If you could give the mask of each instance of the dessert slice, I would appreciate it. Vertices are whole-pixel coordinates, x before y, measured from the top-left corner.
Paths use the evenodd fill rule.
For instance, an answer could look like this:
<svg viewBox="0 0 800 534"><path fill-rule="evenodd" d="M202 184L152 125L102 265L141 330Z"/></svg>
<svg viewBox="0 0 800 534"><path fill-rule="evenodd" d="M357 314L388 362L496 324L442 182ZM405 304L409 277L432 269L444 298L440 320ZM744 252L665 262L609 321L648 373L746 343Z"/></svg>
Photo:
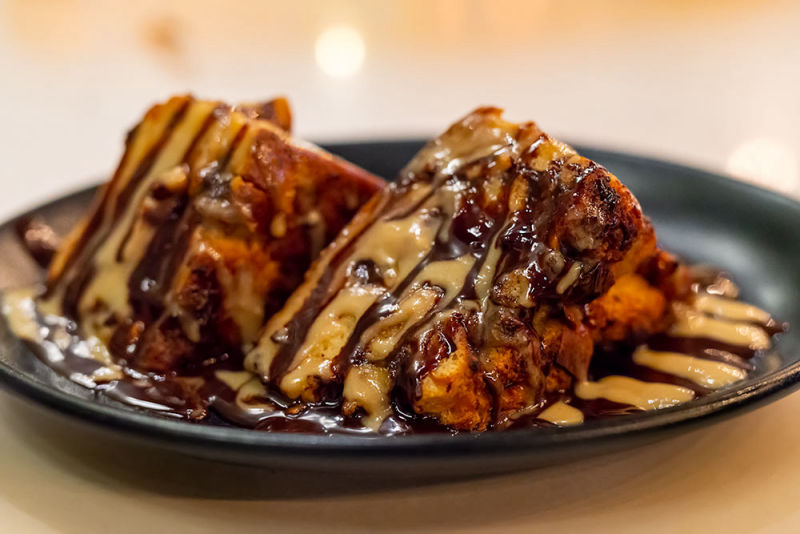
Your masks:
<svg viewBox="0 0 800 534"><path fill-rule="evenodd" d="M568 390L574 380L584 381L595 344L667 328L669 321L668 299L682 291L678 263L657 249L654 231L631 193L608 171L542 132L534 123L513 124L502 119L500 109L481 107L426 146L401 173L398 180L368 202L315 263L303 283L267 324L258 344L246 357L246 367L259 376L273 398L277 391L298 413L309 405L338 406L342 413L375 430L384 424L428 418L454 429L477 431L509 425L512 420L538 408L549 393ZM627 312L644 288L658 296Z"/></svg>
<svg viewBox="0 0 800 534"><path fill-rule="evenodd" d="M99 192L88 216L75 228L51 264L43 309L75 320L83 336L97 338L110 348L111 354L141 371L190 372L197 366L240 355L252 345L264 320L282 306L287 296L298 286L311 262L368 198L382 187L382 180L309 144L293 139L287 132L292 119L285 99L236 107L181 95L153 107L127 137L125 153L113 177Z"/></svg>

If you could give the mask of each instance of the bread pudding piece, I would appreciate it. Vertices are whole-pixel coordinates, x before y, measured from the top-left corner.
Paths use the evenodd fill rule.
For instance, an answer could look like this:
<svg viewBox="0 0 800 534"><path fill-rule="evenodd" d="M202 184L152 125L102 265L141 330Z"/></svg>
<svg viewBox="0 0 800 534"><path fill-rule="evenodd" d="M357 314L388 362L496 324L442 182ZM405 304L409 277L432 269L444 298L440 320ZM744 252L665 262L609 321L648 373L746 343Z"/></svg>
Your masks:
<svg viewBox="0 0 800 534"><path fill-rule="evenodd" d="M384 182L368 173L288 134L292 118L285 99L236 107L181 95L151 108L127 138L125 153L112 179L100 189L88 216L74 229L52 263L43 308L74 319L84 336L95 336L109 345L112 355L126 359L134 369L157 372L191 371L191 367L242 354L256 341L258 329L298 285L310 264L368 198L381 188Z"/></svg>
<svg viewBox="0 0 800 534"><path fill-rule="evenodd" d="M300 409L307 404L339 405L343 413L376 430L388 419L429 419L454 429L476 431L502 426L540 406L548 393L568 389L574 380L585 380L595 343L664 328L668 322L667 289L678 268L657 250L654 231L631 193L608 171L542 132L534 123L513 124L502 119L499 108L481 108L464 118L424 148L401 173L397 181L371 200L325 251L283 309L271 317L256 348L247 355L246 364L273 391L279 391Z"/></svg>
<svg viewBox="0 0 800 534"><path fill-rule="evenodd" d="M594 341L600 343L626 342L630 344L639 342L654 333L666 331L673 319L671 312L671 303L677 300L685 300L689 297L692 280L688 267L666 252L659 250L652 258L639 266L638 272L623 276L613 284L606 293L594 300L586 306L587 322L592 330Z"/></svg>

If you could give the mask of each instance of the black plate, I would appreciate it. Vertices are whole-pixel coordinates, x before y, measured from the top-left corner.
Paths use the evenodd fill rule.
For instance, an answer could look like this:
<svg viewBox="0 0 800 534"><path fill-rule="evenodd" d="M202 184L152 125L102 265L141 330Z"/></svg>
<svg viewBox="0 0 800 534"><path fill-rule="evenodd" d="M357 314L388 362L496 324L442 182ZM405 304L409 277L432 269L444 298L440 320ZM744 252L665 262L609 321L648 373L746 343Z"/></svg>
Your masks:
<svg viewBox="0 0 800 534"><path fill-rule="evenodd" d="M726 389L673 408L593 422L570 428L545 428L476 435L424 435L373 438L272 433L188 423L150 415L97 395L54 374L17 341L2 323L0 327L0 378L9 388L38 403L128 439L138 439L209 458L246 464L343 471L433 475L490 473L548 464L642 443L718 421L772 401L796 389L800 379L800 341L797 328L780 338L777 353L763 358L753 376ZM800 204L779 195L703 171L644 158L585 148L581 152L609 168L638 196L666 248L694 261L711 263L729 270L742 287L744 299L762 307L791 324L800 325ZM328 148L382 176L392 176L421 147L419 141L340 144ZM5 288L32 282L42 276L17 243L10 223L0 227L0 281ZM85 210L92 193L90 189L50 203L36 210L61 231L69 227Z"/></svg>

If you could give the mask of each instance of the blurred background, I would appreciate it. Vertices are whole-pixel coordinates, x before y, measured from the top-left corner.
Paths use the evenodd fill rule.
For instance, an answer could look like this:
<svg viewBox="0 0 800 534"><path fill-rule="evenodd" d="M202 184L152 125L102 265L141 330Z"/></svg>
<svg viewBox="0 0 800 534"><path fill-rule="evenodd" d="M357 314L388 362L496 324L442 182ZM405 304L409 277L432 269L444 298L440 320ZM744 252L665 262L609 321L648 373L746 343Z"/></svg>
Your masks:
<svg viewBox="0 0 800 534"><path fill-rule="evenodd" d="M505 107L510 120L534 119L546 130L568 141L656 156L727 173L800 197L800 1L653 0L649 1L534 0L281 1L141 0L134 2L105 2L85 0L0 0L0 115L3 119L0 214L4 217L81 186L105 178L120 155L123 135L149 105L179 91L231 101L262 99L283 93L293 104L296 133L317 142L434 135L479 104Z"/></svg>

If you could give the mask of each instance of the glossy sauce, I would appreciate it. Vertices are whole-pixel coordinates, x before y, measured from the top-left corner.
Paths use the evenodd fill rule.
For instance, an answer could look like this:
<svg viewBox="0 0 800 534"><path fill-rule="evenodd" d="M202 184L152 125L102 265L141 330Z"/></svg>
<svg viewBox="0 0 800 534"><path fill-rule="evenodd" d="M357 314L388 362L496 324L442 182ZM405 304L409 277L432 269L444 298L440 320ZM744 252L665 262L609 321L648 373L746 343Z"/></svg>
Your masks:
<svg viewBox="0 0 800 534"><path fill-rule="evenodd" d="M400 413L424 412L413 404L444 359L454 354L454 335L468 330L477 352L491 350L491 346L508 347L523 359L532 358L530 340L533 310L554 305L585 303L603 292L613 280L603 253L593 256L559 245L559 231L576 196L590 196L609 210L608 220L616 215L615 207L624 203L607 172L529 124L521 126L503 121L494 110L482 110L468 117L424 148L363 214L365 218L326 253L284 309L269 320L256 347L246 355L245 366L296 402L327 402L339 399L352 370L369 362L390 375L372 393L371 405L391 405ZM481 426L498 414L503 386L485 368L476 371L483 381L473 389L483 402ZM583 229L575 246L582 251L598 246L595 229ZM351 409L372 410L362 399L353 398ZM610 243L626 251L631 242ZM530 372L520 369L517 377Z"/></svg>
<svg viewBox="0 0 800 534"><path fill-rule="evenodd" d="M193 376L150 376L114 363L104 345L95 338L79 338L75 323L63 318L46 314L36 307L31 290L7 291L3 296L3 312L11 329L29 345L40 359L59 373L86 387L93 388L114 399L162 415L211 424L233 425L268 431L330 433L348 433L358 435L453 431L429 419L420 417L401 406L386 404L381 391L388 379L382 368L366 363L352 368L347 376L341 401L300 408L282 393L270 390L251 372L242 370L241 358L220 362ZM703 337L668 335L656 335L636 347L618 347L612 351L598 349L593 359L588 382L576 383L571 390L554 396L515 418L506 427L569 426L592 420L669 407L700 397L744 379L753 368L752 358L763 350L749 346L749 339L719 341L716 336ZM773 333L783 328L761 310L737 301L716 301L712 313L729 304L738 310L733 318L735 322L750 318L749 326ZM342 414L342 404L352 400L367 408L365 416L357 419ZM708 294L705 287L698 287L695 301L706 309ZM715 284L732 284L727 278Z"/></svg>
<svg viewBox="0 0 800 534"><path fill-rule="evenodd" d="M71 280L63 294L46 295L37 309L28 297L8 294L4 309L15 332L29 340L39 357L59 372L123 402L176 417L266 430L395 434L449 430L410 405L444 360L457 353L454 332L467 332L478 353L506 347L524 363L533 360L534 313L584 306L611 286L615 259L601 249L628 251L635 233L646 228L626 223L616 208L630 200L608 172L529 124L522 127L501 120L495 110L483 109L427 146L401 174L400 179L374 197L326 250L282 309L273 315L257 337L264 309L250 304L247 284L209 292L238 302L233 317L246 337L242 346L206 354L197 344L202 328L183 315L157 287L169 287L180 259L191 245L190 233L202 230L195 217L207 208L221 212L215 217L225 219L225 201L188 206L158 190L180 190L186 181L183 164L167 165L183 159L209 127L212 107L183 106L172 110L150 137L129 147L131 162L121 164L112 201L96 206L98 237L75 248L72 261L56 258L54 272ZM738 291L730 280L714 275L697 278L694 299L674 304L671 330L631 344L597 347L587 376L585 366L575 371L560 360L546 363L548 368L561 367L583 381L509 415L499 415L505 385L493 370L472 361L486 400L487 428L559 425L672 406L734 383L753 369L751 358L771 347L771 336L782 329L766 312L733 300ZM202 364L164 376L143 374L125 364L131 345L117 344L107 330L111 318L130 316L136 301L138 314L180 322ZM216 172L242 156L236 145L249 146L247 128L225 128L224 157L209 157ZM514 385L530 388L534 371L528 366ZM271 231L283 234L282 222L272 220ZM80 318L81 336L75 323L60 315ZM142 212L137 207L149 201L154 209ZM181 135L170 135L171 128L183 128Z"/></svg>

